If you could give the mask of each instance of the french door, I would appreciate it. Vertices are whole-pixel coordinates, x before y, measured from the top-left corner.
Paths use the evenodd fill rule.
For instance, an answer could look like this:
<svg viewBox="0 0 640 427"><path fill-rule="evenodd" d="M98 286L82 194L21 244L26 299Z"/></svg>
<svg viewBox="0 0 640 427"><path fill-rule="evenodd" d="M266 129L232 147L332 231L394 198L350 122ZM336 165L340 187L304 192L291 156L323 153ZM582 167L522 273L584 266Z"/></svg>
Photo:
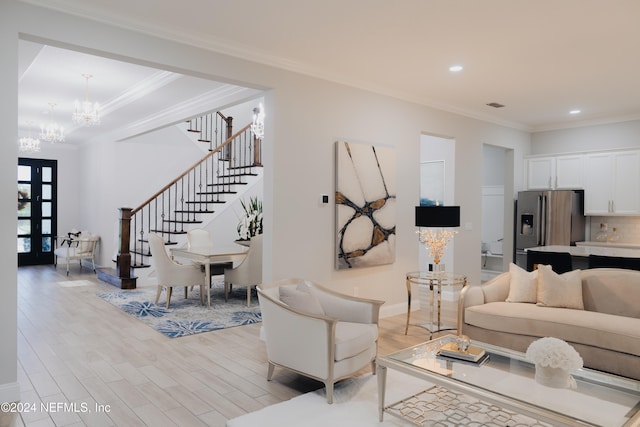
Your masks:
<svg viewBox="0 0 640 427"><path fill-rule="evenodd" d="M18 266L30 265L53 264L54 239L57 232L57 160L50 160L23 158L18 158L18 179L17 242Z"/></svg>

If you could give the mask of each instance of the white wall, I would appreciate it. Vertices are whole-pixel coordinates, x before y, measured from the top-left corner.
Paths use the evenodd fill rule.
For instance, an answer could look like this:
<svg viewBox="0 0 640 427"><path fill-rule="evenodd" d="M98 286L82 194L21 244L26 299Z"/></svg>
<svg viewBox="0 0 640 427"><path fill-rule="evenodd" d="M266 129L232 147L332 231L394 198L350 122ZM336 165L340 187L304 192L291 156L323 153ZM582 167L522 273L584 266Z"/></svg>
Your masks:
<svg viewBox="0 0 640 427"><path fill-rule="evenodd" d="M0 104L0 166L0 199L7 201L13 200L16 196L17 149L18 121L17 107L18 93L17 83L18 79L18 49L17 40L18 28L14 5L12 1L9 5L3 3L0 15L0 50L2 57L0 64L0 90L3 100ZM16 242L15 237L1 239L0 271L4 274L0 286L0 402L11 402L19 399L19 389L17 379L17 329ZM0 236L16 236L16 204L3 202L0 206Z"/></svg>
<svg viewBox="0 0 640 427"><path fill-rule="evenodd" d="M549 154L604 150L611 149L634 148L640 147L640 120L633 120L624 122L550 131L533 133L532 137L531 154Z"/></svg>
<svg viewBox="0 0 640 427"><path fill-rule="evenodd" d="M406 303L405 272L419 269L413 213L419 194L419 140L423 133L449 136L456 141L455 198L461 209L461 223L466 226L456 237L454 257L457 271L467 275L470 283L480 283L480 240L482 168L482 143L514 148L516 189L522 187L522 156L529 153L530 138L527 133L471 119L353 88L292 73L112 27L9 0L11 7L3 7L3 19L11 20L12 26L2 26L2 52L16 52L18 31L30 38L65 47L73 46L120 59L135 58L149 65L159 64L170 70L227 81L241 82L250 87L271 89L265 93L266 135L264 140L265 280L296 276L314 280L349 294L357 287L361 296L385 300L390 310ZM347 271L334 270L334 203L319 204L320 194L334 194L334 144L337 139L395 146L398 163L397 261L391 265ZM99 201L105 193L110 196L125 181L115 175L127 170L119 153L124 152L148 157L147 167L155 167L152 156L140 145L123 147L105 142L87 147L83 157L89 166L98 168L101 174L81 189L83 196L100 204L100 211L93 217L84 219L89 227L112 229L112 212L126 200ZM6 141L14 140L16 133L17 58L8 53L0 65L3 94L9 94L1 108L0 127ZM15 342L15 280L4 285L0 308L4 321L0 325L0 342ZM15 194L15 145L7 144L3 148L3 192ZM0 384L15 382L15 347L1 348ZM7 255L16 253L14 241L3 243ZM15 223L4 221L8 236L15 233ZM7 218L15 218L14 209L2 208ZM15 271L15 262L6 261L8 272Z"/></svg>

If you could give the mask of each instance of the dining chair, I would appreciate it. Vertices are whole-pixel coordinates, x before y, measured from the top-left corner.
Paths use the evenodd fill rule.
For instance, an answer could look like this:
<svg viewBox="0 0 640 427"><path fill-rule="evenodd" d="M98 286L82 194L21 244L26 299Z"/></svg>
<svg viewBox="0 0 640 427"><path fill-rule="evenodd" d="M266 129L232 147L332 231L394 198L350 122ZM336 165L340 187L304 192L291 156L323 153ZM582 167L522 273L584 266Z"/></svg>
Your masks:
<svg viewBox="0 0 640 427"><path fill-rule="evenodd" d="M167 288L166 304L166 308L169 308L170 301L173 287L184 287L185 291L185 297L186 299L189 286L199 286L201 302L204 303L205 287L205 277L204 273L199 265L191 264L180 264L176 262L169 257L165 248L165 242L160 236L154 233L149 233L148 239L152 262L155 267L158 281L155 304L157 304L163 288Z"/></svg>
<svg viewBox="0 0 640 427"><path fill-rule="evenodd" d="M553 271L560 274L573 270L572 258L569 252L550 252L527 250L527 270L530 271L537 269L538 264L550 265Z"/></svg>
<svg viewBox="0 0 640 427"><path fill-rule="evenodd" d="M199 228L190 230L187 233L187 244L188 250L211 249L215 246L210 232L205 229ZM223 275L225 268L233 268L233 262L222 262L220 263L211 263L210 268L211 276Z"/></svg>
<svg viewBox="0 0 640 427"><path fill-rule="evenodd" d="M619 268L636 270L640 270L640 258L624 257L614 257L598 255L591 254L589 257L589 268Z"/></svg>
<svg viewBox="0 0 640 427"><path fill-rule="evenodd" d="M251 238L249 249L244 259L235 268L226 268L224 271L225 293L225 300L228 300L228 296L231 291L233 285L247 286L247 306L250 306L251 292L252 286L256 286L262 282L262 266L263 244L263 235L257 235Z"/></svg>

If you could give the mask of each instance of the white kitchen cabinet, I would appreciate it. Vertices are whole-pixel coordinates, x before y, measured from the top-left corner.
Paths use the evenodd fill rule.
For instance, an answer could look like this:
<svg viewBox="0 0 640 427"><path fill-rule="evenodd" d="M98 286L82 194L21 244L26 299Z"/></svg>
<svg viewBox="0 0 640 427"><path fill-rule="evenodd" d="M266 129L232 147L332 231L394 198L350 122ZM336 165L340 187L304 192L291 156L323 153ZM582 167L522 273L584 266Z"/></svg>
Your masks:
<svg viewBox="0 0 640 427"><path fill-rule="evenodd" d="M527 188L531 190L544 189L552 189L555 176L555 166L556 164L555 157L539 157L527 159Z"/></svg>
<svg viewBox="0 0 640 427"><path fill-rule="evenodd" d="M552 189L580 189L584 187L583 176L583 154L566 155L531 158L527 159L527 188L531 190Z"/></svg>
<svg viewBox="0 0 640 427"><path fill-rule="evenodd" d="M584 161L585 179L585 215L640 215L640 150L634 150L630 151L594 153L585 155Z"/></svg>
<svg viewBox="0 0 640 427"><path fill-rule="evenodd" d="M584 175L584 167L583 163L584 157L581 153L574 155L564 155L556 157L555 178L555 189L580 189L584 188L583 173Z"/></svg>

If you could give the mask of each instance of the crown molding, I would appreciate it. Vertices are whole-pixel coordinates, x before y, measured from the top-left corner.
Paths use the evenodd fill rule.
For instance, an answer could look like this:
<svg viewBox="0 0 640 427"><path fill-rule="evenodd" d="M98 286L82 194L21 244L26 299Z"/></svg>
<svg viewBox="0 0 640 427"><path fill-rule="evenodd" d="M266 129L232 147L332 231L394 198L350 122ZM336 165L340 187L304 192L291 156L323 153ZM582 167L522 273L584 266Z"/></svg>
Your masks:
<svg viewBox="0 0 640 427"><path fill-rule="evenodd" d="M231 85L223 85L223 86L202 94L190 99L131 123L124 127L119 128L105 135L101 135L101 139L105 137L118 142L129 140L135 137L188 120L190 118L204 114L221 108L226 105L233 104L254 98L259 95L262 91Z"/></svg>

